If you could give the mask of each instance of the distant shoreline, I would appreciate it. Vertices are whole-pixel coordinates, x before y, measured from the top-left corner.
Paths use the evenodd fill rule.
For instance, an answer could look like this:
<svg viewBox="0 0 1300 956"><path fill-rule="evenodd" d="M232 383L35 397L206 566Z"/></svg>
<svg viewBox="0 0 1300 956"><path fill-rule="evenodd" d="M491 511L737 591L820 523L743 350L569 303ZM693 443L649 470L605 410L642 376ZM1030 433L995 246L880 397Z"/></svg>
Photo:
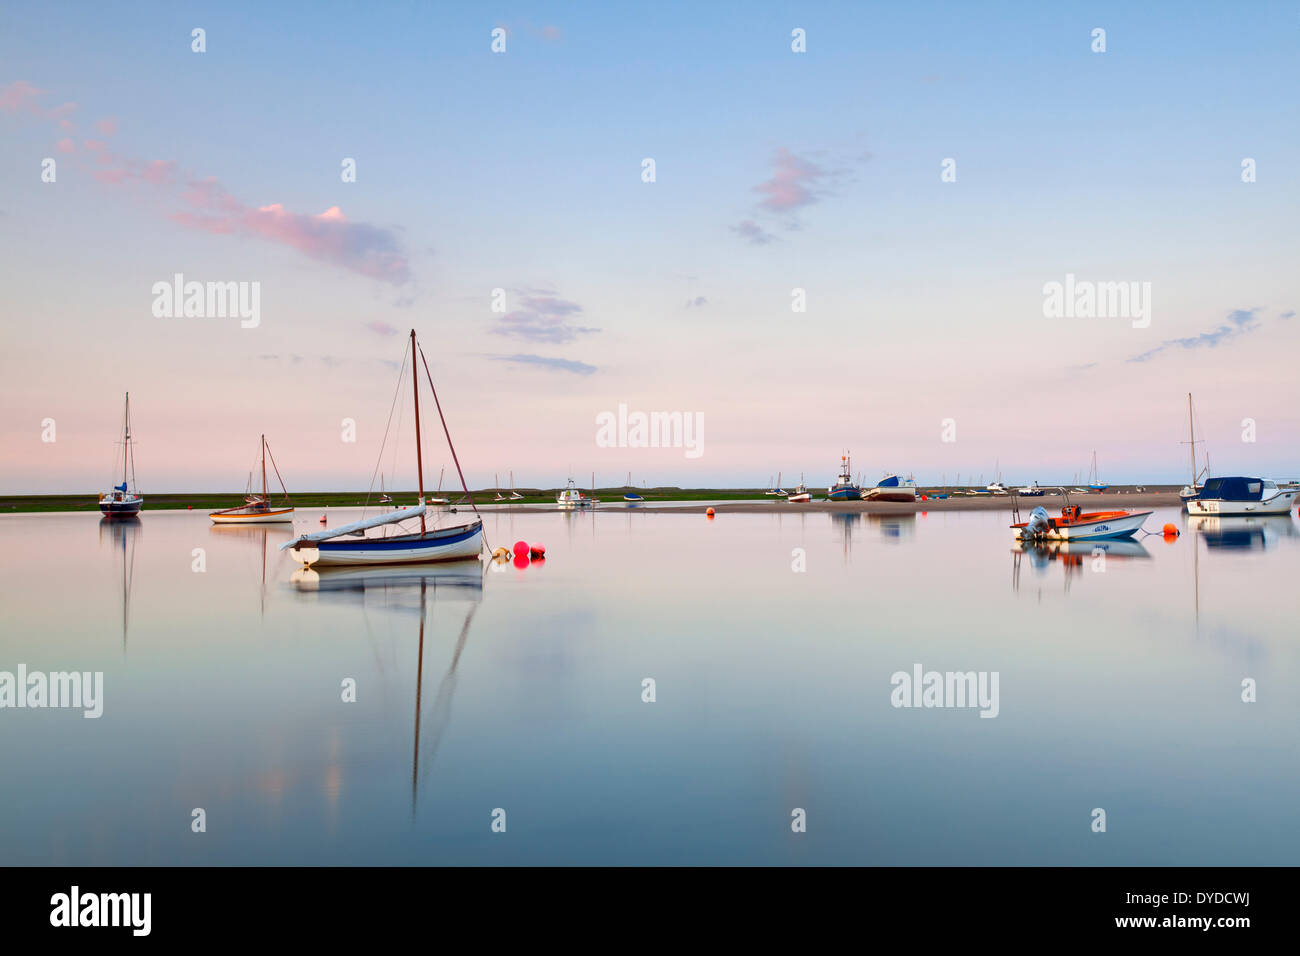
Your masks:
<svg viewBox="0 0 1300 956"><path fill-rule="evenodd" d="M758 489L685 489L665 487L634 489L646 499L638 504L622 501L626 488L596 489L597 510L640 511L650 513L699 513L712 505L718 513L770 512L793 513L806 511L904 513L927 511L991 510L1012 508L1013 496L967 495L948 490L948 498L933 498L932 493L946 493L941 489L921 489L929 500L912 502L826 502L824 489L815 490L812 502L796 504ZM1143 486L1115 486L1104 493L1070 493L1071 500L1084 505L1085 510L1180 505L1179 486L1147 485ZM65 495L0 495L0 514L71 512L98 513L98 493ZM144 490L145 511L181 510L210 511L243 505L244 494L152 494ZM361 492L308 492L291 495L294 507L301 509L379 507L378 495ZM512 506L551 505L557 513L574 511L555 507L559 490L520 489L523 499L495 501L495 488L472 492L474 503L504 510ZM1041 504L1051 509L1060 507L1060 495L1050 493L1042 497L1015 497L1022 509ZM390 492L397 504L412 504L417 495L412 491ZM469 508L463 494L440 492L457 509Z"/></svg>

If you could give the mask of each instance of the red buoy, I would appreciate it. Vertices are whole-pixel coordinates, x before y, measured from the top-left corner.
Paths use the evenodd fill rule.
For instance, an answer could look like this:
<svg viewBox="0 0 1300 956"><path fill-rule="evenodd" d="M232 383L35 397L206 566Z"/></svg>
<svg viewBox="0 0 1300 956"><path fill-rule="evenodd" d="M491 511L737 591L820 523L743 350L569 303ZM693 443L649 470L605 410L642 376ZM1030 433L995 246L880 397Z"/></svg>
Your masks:
<svg viewBox="0 0 1300 956"><path fill-rule="evenodd" d="M192 505L187 505L187 510L192 510Z"/></svg>
<svg viewBox="0 0 1300 956"><path fill-rule="evenodd" d="M529 553L531 558L536 559L544 558L545 552L545 548L543 544L539 543L535 543L530 546Z"/></svg>
<svg viewBox="0 0 1300 956"><path fill-rule="evenodd" d="M709 507L706 512L707 518L713 518L715 513L713 508Z"/></svg>
<svg viewBox="0 0 1300 956"><path fill-rule="evenodd" d="M529 550L528 545L525 541L520 540L515 543L513 547L513 552L516 557L521 556L526 556Z"/></svg>
<svg viewBox="0 0 1300 956"><path fill-rule="evenodd" d="M523 569L529 567L529 557L525 554L516 554L513 563L517 569Z"/></svg>

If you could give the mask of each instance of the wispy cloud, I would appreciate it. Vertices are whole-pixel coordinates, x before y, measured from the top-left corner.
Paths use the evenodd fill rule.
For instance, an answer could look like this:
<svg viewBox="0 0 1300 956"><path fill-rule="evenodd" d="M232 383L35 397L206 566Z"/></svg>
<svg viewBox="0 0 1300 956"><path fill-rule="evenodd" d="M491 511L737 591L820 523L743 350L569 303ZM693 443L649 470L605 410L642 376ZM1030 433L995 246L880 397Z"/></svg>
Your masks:
<svg viewBox="0 0 1300 956"><path fill-rule="evenodd" d="M699 308L704 306L708 303L708 299L704 296L697 296L686 301L685 308Z"/></svg>
<svg viewBox="0 0 1300 956"><path fill-rule="evenodd" d="M597 333L601 329L574 324L569 320L583 312L581 305L559 297L553 293L536 290L522 290L514 293L522 296L520 307L500 317L491 331L495 334L545 344L565 344L576 340L579 336Z"/></svg>
<svg viewBox="0 0 1300 956"><path fill-rule="evenodd" d="M364 324L365 328L381 336L391 336L397 334L400 330L393 326L381 320L375 320Z"/></svg>
<svg viewBox="0 0 1300 956"><path fill-rule="evenodd" d="M312 259L400 286L410 279L410 265L394 230L348 219L337 205L317 214L296 213L277 203L254 206L237 201L215 177L202 179L191 178L181 200L190 207L170 213L171 220L181 226L210 234L253 238L289 247ZM55 143L53 149L88 167L95 181L108 186L142 186L172 189L182 177L175 160L148 160L122 155L110 148L105 139L83 138L79 146L73 137L66 136ZM46 92L24 80L0 88L0 112L29 114L45 121L56 121L60 129L72 131L75 127L70 118L78 106L70 102L49 110L41 104ZM120 127L117 117L102 118L94 125L102 137L113 137Z"/></svg>
<svg viewBox="0 0 1300 956"><path fill-rule="evenodd" d="M750 243L756 245L765 245L777 240L777 237L766 230L755 221L748 219L730 227L731 231L737 234Z"/></svg>
<svg viewBox="0 0 1300 956"><path fill-rule="evenodd" d="M506 356L493 356L495 360L505 362L531 365L554 371L561 371L581 375L589 375L597 371L597 367L579 361L528 354L515 354Z"/></svg>
<svg viewBox="0 0 1300 956"><path fill-rule="evenodd" d="M1131 363L1147 362L1161 353L1171 349L1179 348L1183 349L1216 348L1224 342L1241 337L1261 327L1256 315L1261 311L1259 307L1250 309L1238 309L1228 313L1223 322L1212 330L1198 335L1168 339L1156 346L1127 360Z"/></svg>
<svg viewBox="0 0 1300 956"><path fill-rule="evenodd" d="M760 206L772 212L786 212L800 208L816 201L816 188L826 174L822 168L782 147L775 154L773 176L754 187L755 191L763 195Z"/></svg>

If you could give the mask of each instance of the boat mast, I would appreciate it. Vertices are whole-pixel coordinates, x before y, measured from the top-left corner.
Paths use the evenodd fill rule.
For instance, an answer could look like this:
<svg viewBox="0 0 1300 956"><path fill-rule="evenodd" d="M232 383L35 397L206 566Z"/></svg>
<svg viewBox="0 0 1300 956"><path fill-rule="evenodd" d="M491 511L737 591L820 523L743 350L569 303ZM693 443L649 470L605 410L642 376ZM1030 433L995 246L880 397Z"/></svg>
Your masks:
<svg viewBox="0 0 1300 956"><path fill-rule="evenodd" d="M417 452L417 471L419 502L424 504L424 498L422 472L422 457L418 394L418 382L416 358L416 338L415 331L413 328L410 334L411 342L412 364L416 440ZM421 532L422 536L426 530L424 513L420 514Z"/></svg>
<svg viewBox="0 0 1300 956"><path fill-rule="evenodd" d="M130 439L129 414L129 392L127 392L125 402L124 432L123 453L123 479L124 485L128 480L128 454Z"/></svg>
<svg viewBox="0 0 1300 956"><path fill-rule="evenodd" d="M266 448L264 433L261 437L262 453L261 465L262 477L262 497L264 504L267 500L267 486L265 462Z"/></svg>
<svg viewBox="0 0 1300 956"><path fill-rule="evenodd" d="M1195 449L1194 422L1192 412L1192 397L1189 391L1188 396L1189 422L1189 450L1191 466L1191 484L1189 487L1194 490L1196 486L1196 479L1197 475L1195 461Z"/></svg>

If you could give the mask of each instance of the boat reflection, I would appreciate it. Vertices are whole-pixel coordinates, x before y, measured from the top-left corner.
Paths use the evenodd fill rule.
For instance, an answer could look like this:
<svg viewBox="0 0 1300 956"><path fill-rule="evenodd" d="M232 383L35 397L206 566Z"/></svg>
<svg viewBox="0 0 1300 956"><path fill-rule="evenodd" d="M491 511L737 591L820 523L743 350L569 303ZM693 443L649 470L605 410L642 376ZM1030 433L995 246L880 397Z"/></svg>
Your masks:
<svg viewBox="0 0 1300 956"><path fill-rule="evenodd" d="M99 541L103 545L105 531L109 532L109 543L116 556L120 556L121 577L122 638L124 656L126 651L129 627L130 594L133 581L134 560L137 541L141 533L142 523L138 516L133 515L111 519L102 517L99 526Z"/></svg>
<svg viewBox="0 0 1300 956"><path fill-rule="evenodd" d="M860 512L854 511L831 511L830 516L832 528L838 528L842 544L842 553L844 561L847 564L851 556L853 532L861 520L862 516Z"/></svg>
<svg viewBox="0 0 1300 956"><path fill-rule="evenodd" d="M1291 516L1287 514L1271 516L1212 516L1188 515L1188 528L1199 535L1209 549L1241 550L1266 549L1272 546L1282 537L1295 537L1298 533Z"/></svg>
<svg viewBox="0 0 1300 956"><path fill-rule="evenodd" d="M1069 592L1072 579L1083 573L1086 560L1091 571L1103 571L1110 560L1151 559L1151 554L1141 542L1128 539L1106 539L1075 542L1063 541L1022 541L1017 539L1012 545L1013 562L1012 591L1020 591L1022 563L1027 562L1037 576L1045 576L1053 564L1063 567L1065 593Z"/></svg>
<svg viewBox="0 0 1300 956"><path fill-rule="evenodd" d="M449 724L457 680L457 671L483 591L483 567L477 558L433 564L358 568L339 566L316 569L300 568L291 575L291 584L297 591L311 593L329 599L364 602L373 595L382 597L388 610L413 610L418 617L416 657L417 669L411 773L411 809L413 821L416 814L420 785L427 777L435 761L441 741ZM429 601L469 601L448 666L434 693L429 715L424 716L423 668Z"/></svg>
<svg viewBox="0 0 1300 956"><path fill-rule="evenodd" d="M914 537L917 525L917 513L904 513L902 514L871 514L867 516L869 522L879 526L882 538L888 541L899 541Z"/></svg>
<svg viewBox="0 0 1300 956"><path fill-rule="evenodd" d="M261 566L259 596L261 614L264 620L267 589L266 585L269 544L273 540L278 544L293 537L292 525L278 524L246 525L217 523L210 525L209 532L225 538L243 539L259 547ZM285 555L277 551L274 560L277 566L287 560Z"/></svg>

